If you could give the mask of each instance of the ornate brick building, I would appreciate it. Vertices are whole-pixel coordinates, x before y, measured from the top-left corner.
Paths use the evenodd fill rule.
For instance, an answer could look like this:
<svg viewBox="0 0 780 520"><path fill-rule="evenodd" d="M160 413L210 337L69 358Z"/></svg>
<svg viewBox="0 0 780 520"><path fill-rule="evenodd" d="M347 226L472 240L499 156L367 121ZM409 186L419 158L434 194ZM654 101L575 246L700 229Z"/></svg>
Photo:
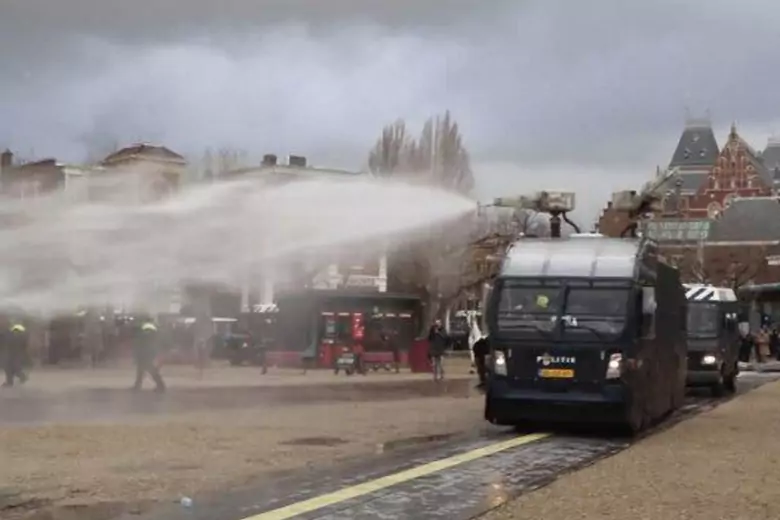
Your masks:
<svg viewBox="0 0 780 520"><path fill-rule="evenodd" d="M780 253L780 214L780 204L774 196L776 186L780 180L780 141L770 140L763 153L758 153L738 134L736 125L732 125L725 144L720 149L709 121L693 119L686 124L668 167L675 172L659 189L658 195L662 198L661 209L643 228L644 232L658 240L665 255L679 266L685 280L739 286L750 283L780 282L780 270L772 259ZM600 232L610 236L618 236L628 224L627 216L613 208L609 202L597 225Z"/></svg>

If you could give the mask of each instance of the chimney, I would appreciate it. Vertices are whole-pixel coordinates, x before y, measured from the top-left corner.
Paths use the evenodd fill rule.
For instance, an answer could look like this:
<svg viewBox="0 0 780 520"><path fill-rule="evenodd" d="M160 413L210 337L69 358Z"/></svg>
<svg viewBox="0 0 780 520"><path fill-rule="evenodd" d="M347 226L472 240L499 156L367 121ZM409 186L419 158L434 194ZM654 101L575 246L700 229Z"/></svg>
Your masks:
<svg viewBox="0 0 780 520"><path fill-rule="evenodd" d="M289 166L292 166L304 168L307 166L307 161L306 157L302 156L293 155L289 155L288 162Z"/></svg>
<svg viewBox="0 0 780 520"><path fill-rule="evenodd" d="M0 171L6 168L10 168L13 164L13 160L14 156L10 150L6 149L0 156Z"/></svg>
<svg viewBox="0 0 780 520"><path fill-rule="evenodd" d="M277 156L274 154L264 154L262 162L262 166L276 166L277 164Z"/></svg>

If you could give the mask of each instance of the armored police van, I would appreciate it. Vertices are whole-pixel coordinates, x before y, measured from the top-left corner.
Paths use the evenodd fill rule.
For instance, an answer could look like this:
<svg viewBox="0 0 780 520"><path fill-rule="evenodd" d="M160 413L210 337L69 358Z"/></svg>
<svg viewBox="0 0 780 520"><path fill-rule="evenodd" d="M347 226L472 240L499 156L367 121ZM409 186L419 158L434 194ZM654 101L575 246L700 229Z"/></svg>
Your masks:
<svg viewBox="0 0 780 520"><path fill-rule="evenodd" d="M660 259L655 242L644 239L618 239L593 236L587 237L520 240L510 249L495 280L486 309L486 324L490 340L491 372L486 389L485 418L496 425L519 425L531 422L595 422L625 426L635 433L682 405L686 376L686 300L678 271Z"/></svg>
<svg viewBox="0 0 780 520"><path fill-rule="evenodd" d="M738 327L738 318L739 302L733 289L709 285L685 284L686 296L688 303L687 328L688 336L688 357L687 385L694 387L710 387L715 396L736 391L736 380L739 372L738 363L740 337Z"/></svg>

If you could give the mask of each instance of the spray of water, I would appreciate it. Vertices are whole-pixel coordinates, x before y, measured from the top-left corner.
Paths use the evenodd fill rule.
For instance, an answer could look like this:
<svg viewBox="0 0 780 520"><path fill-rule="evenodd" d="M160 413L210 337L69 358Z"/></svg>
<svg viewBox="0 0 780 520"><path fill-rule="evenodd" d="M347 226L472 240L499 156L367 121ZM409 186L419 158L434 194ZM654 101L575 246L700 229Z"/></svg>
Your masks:
<svg viewBox="0 0 780 520"><path fill-rule="evenodd" d="M429 225L462 217L475 209L474 201L430 187L364 177L326 178L275 185L249 179L188 187L154 203L143 199L144 172L125 172L121 175L92 177L64 191L32 201L6 201L0 214L0 304L48 315L73 312L76 307L113 305L119 307L147 308L187 283L210 283L236 288L260 272L272 270L279 275L306 257L322 265L334 253L376 253L370 249L387 240L409 235Z"/></svg>

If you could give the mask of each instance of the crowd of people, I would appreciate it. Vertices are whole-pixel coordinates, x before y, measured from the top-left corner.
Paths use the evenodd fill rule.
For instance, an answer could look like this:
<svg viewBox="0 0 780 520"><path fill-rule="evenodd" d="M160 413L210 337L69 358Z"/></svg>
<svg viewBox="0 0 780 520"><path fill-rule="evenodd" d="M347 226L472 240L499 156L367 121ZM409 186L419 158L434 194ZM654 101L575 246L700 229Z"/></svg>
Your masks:
<svg viewBox="0 0 780 520"><path fill-rule="evenodd" d="M780 360L780 334L776 325L764 324L755 333L748 330L742 330L742 340L740 352L740 361L747 363L752 359L759 363L763 363L772 360Z"/></svg>

